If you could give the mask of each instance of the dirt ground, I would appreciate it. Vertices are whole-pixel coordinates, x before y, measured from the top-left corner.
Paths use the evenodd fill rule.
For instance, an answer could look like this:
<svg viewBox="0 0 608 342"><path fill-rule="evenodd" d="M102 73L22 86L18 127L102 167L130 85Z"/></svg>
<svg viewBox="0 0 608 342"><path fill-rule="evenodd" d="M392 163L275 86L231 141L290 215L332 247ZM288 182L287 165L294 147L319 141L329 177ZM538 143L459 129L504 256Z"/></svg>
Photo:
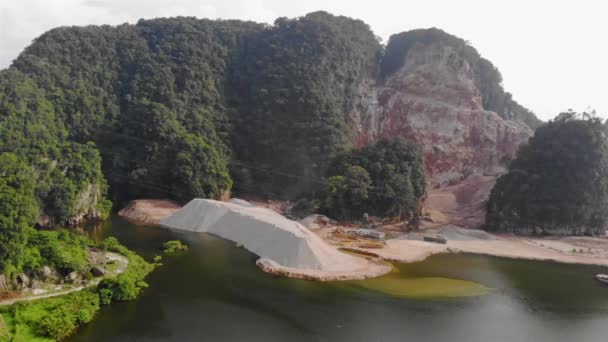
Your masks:
<svg viewBox="0 0 608 342"><path fill-rule="evenodd" d="M491 191L496 181L496 177L492 176L480 176L455 185L438 189L430 189L424 203L423 214L428 218L422 222L423 227L436 227L451 224L469 228L479 228L485 221L485 207Z"/></svg>
<svg viewBox="0 0 608 342"><path fill-rule="evenodd" d="M170 216L182 208L180 205L170 200L162 200L142 199L130 202L128 206L119 211L118 215L138 224L151 225L158 225L162 219Z"/></svg>
<svg viewBox="0 0 608 342"><path fill-rule="evenodd" d="M608 237L592 237L538 238L507 235L497 235L478 230L467 229L451 225L439 228L434 228L408 233L399 238L386 241L386 247L381 249L372 249L360 247L361 251L371 253L387 260L403 262L414 262L421 261L432 255L440 253L470 253L520 259L553 261L557 262L577 264L603 265L608 266ZM424 236L433 236L440 235L447 239L447 244L440 244L422 241Z"/></svg>

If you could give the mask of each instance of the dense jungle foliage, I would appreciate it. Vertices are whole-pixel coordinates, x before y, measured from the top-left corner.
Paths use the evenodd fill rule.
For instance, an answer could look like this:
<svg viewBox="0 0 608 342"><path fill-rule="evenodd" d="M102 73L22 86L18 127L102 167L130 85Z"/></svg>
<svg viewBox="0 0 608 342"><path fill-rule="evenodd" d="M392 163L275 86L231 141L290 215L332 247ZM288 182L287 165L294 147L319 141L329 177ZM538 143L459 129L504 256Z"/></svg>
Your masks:
<svg viewBox="0 0 608 342"><path fill-rule="evenodd" d="M502 84L502 76L498 70L490 61L481 57L477 50L466 41L436 28L414 30L397 34L391 36L387 45L384 57L381 64L381 77L388 77L404 65L408 55L409 49L418 44L428 45L435 44L450 46L468 62L472 68L475 83L481 94L483 108L497 113L505 119L520 120L533 129L537 128L542 122L530 111L515 101L510 93L504 91Z"/></svg>
<svg viewBox="0 0 608 342"><path fill-rule="evenodd" d="M377 216L397 216L408 219L417 216L420 202L425 193L426 189L423 154L419 147L411 143L398 139L382 140L376 144L359 149L355 149L344 153L336 157L332 162L327 175L327 180L316 196L317 205L321 212L336 218L345 219L360 219L364 213Z"/></svg>
<svg viewBox="0 0 608 342"><path fill-rule="evenodd" d="M491 194L488 209L486 226L488 230L532 234L578 235L583 234L604 234L608 225L608 214L606 210L608 203L608 128L596 115L567 112L561 114L549 123L538 128L534 136L520 151L516 159L512 161L507 174L499 178Z"/></svg>
<svg viewBox="0 0 608 342"><path fill-rule="evenodd" d="M1 306L0 310L12 341L60 341L74 333L77 328L91 321L102 306L115 302L135 299L142 289L148 286L143 279L154 269L155 265L147 262L139 256L118 243L115 238L110 237L97 244L86 238L64 230L59 232L53 231L33 232L32 243L28 248L24 270L37 269L43 265L52 267L62 274L75 271L82 272L90 267L88 258L89 248L101 249L121 254L127 258L129 263L123 273L117 276L104 278L98 286L56 297L32 301L19 302L9 306Z"/></svg>
<svg viewBox="0 0 608 342"><path fill-rule="evenodd" d="M334 156L350 147L351 140L349 116L356 104L359 86L364 80L376 77L381 50L381 45L366 23L344 17L336 17L323 12L316 12L299 19L279 18L271 29L260 32L242 51L242 65L233 81L236 98L235 102L239 113L235 118L234 150L236 159L234 170L237 191L254 191L259 194L289 196L311 188L313 180L323 175L329 162Z"/></svg>
<svg viewBox="0 0 608 342"><path fill-rule="evenodd" d="M293 198L302 193L321 189L332 161L351 149L352 116L359 103L362 84L379 82L404 62L409 45L436 41L460 47L476 70L476 79L487 107L536 125L511 102L500 86L500 74L463 41L434 29L394 35L385 51L368 26L361 21L317 11L296 19L279 18L273 26L249 22L187 18L140 20L136 25L69 27L56 28L37 38L6 70L0 71L0 242L0 266L6 263L18 267L22 262L16 254L27 243L30 226L50 227L108 216L113 201L117 206L135 198L170 198L184 203L194 197L221 198L231 191L240 194ZM416 165L381 172L376 166L358 159L332 174L370 189L350 199L357 208L373 202L376 207L368 210L376 214L408 214L418 196L420 176L407 173L420 171ZM410 164L412 154L404 154L405 161L386 159L387 165ZM389 192L383 198L375 197L379 192ZM408 196L393 195L401 191Z"/></svg>
<svg viewBox="0 0 608 342"><path fill-rule="evenodd" d="M326 172L331 160L351 147L351 115L357 106L361 85L391 73L404 61L407 49L415 41L437 41L460 45L476 67L478 79L488 108L511 113L514 104L500 106L497 97L504 99L498 71L462 41L437 30L416 31L392 37L383 59L383 48L368 26L361 21L316 11L298 19L280 18L271 26L249 22L183 18L140 20L136 25L71 27L56 28L42 35L17 58L9 69L0 72L0 152L11 152L32 166L38 210L37 220L50 226L68 222L74 217L101 216L108 211L110 203L102 200L109 188L109 198L118 205L137 197L166 197L185 202L194 197L220 198L232 189L236 192L292 198L303 191L309 191Z"/></svg>

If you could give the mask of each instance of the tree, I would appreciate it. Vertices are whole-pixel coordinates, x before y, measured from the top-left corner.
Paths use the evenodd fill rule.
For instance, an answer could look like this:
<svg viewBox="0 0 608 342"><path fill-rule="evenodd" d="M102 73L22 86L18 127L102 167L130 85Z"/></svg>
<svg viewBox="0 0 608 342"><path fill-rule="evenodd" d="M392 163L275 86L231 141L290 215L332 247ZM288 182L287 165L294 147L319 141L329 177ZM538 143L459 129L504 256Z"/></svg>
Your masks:
<svg viewBox="0 0 608 342"><path fill-rule="evenodd" d="M547 124L538 128L534 137L530 139L529 143L521 148L516 159L512 161L507 174L499 178L491 194L488 206L486 229L493 231L503 231L527 234L535 233L568 235L575 234L603 234L608 226L608 215L605 209L608 204L608 143L606 126L594 114L567 112L559 115Z"/></svg>
<svg viewBox="0 0 608 342"><path fill-rule="evenodd" d="M0 273L13 271L19 268L22 262L23 252L26 246L29 230L35 221L37 211L37 207L34 192L34 178L31 169L25 162L12 153L1 153L0 158Z"/></svg>
<svg viewBox="0 0 608 342"><path fill-rule="evenodd" d="M345 152L334 159L328 171L328 178L322 191L317 195L322 211L338 218L349 218L358 217L365 212L379 216L399 216L403 218L411 218L417 215L419 204L426 190L424 166L422 151L418 146L400 139L382 140L374 145Z"/></svg>
<svg viewBox="0 0 608 342"><path fill-rule="evenodd" d="M351 166L346 171L345 176L335 176L328 178L322 190L320 197L322 198L321 205L321 211L333 217L350 219L360 217L365 209L365 205L369 197L369 193L372 183L371 179L368 172L360 166Z"/></svg>

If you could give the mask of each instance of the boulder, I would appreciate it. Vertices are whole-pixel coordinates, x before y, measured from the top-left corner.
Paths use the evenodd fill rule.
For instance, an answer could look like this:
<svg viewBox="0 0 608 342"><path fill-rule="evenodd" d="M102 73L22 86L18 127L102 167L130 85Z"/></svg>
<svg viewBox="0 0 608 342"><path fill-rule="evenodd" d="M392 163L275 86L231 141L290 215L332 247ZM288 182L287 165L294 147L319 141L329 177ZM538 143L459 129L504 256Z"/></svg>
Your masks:
<svg viewBox="0 0 608 342"><path fill-rule="evenodd" d="M90 270L91 274L95 277L101 277L106 275L107 273L108 272L104 269L98 266L93 266Z"/></svg>
<svg viewBox="0 0 608 342"><path fill-rule="evenodd" d="M9 292L11 289L10 283L4 274L0 274L0 295L4 293Z"/></svg>
<svg viewBox="0 0 608 342"><path fill-rule="evenodd" d="M25 273L21 273L17 275L16 279L16 283L17 287L21 290L29 287L31 283L30 280L30 279Z"/></svg>
<svg viewBox="0 0 608 342"><path fill-rule="evenodd" d="M330 219L326 216L317 214L313 214L308 216L307 217L300 220L298 222L304 226L309 229L320 229L330 225L331 223L331 219Z"/></svg>
<svg viewBox="0 0 608 342"><path fill-rule="evenodd" d="M59 273L54 269L48 266L43 266L43 267L38 270L37 270L36 274L42 281L53 282L57 281L60 277Z"/></svg>
<svg viewBox="0 0 608 342"><path fill-rule="evenodd" d="M81 281L81 275L77 272L74 271L74 272L69 273L65 278L65 282L68 283L75 284L79 284Z"/></svg>

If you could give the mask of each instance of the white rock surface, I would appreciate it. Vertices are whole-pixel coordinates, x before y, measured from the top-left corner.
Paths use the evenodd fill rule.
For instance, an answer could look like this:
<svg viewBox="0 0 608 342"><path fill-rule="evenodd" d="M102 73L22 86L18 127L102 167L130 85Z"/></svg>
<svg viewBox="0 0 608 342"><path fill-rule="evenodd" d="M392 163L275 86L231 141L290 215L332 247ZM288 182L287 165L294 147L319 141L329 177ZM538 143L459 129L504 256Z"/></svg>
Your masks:
<svg viewBox="0 0 608 342"><path fill-rule="evenodd" d="M330 225L331 221L327 216L316 214L312 214L298 221L298 222L304 226L309 229L320 229Z"/></svg>
<svg viewBox="0 0 608 342"><path fill-rule="evenodd" d="M173 229L210 233L240 244L260 257L257 263L259 267L268 272L294 277L321 280L358 279L381 275L390 271L390 266L340 252L298 222L290 220L271 210L264 208L247 206L245 201L225 202L195 198L177 213L161 221L161 225Z"/></svg>

